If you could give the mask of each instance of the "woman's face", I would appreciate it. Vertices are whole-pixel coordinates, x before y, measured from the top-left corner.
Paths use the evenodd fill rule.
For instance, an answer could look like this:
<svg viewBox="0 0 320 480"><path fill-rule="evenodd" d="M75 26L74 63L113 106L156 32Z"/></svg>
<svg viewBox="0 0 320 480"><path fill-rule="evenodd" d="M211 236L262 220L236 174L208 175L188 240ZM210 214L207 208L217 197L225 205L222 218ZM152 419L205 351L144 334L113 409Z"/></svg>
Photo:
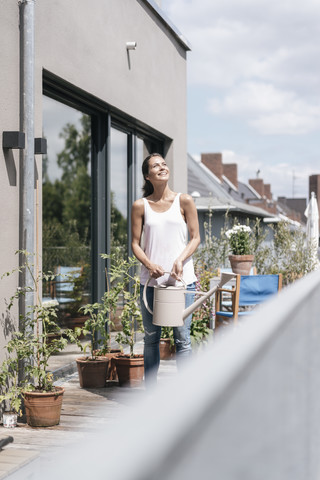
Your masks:
<svg viewBox="0 0 320 480"><path fill-rule="evenodd" d="M154 182L160 181L158 182L168 181L170 172L168 167L165 161L162 157L151 157L148 162L149 168L148 174L145 179L149 180L152 184L154 184Z"/></svg>

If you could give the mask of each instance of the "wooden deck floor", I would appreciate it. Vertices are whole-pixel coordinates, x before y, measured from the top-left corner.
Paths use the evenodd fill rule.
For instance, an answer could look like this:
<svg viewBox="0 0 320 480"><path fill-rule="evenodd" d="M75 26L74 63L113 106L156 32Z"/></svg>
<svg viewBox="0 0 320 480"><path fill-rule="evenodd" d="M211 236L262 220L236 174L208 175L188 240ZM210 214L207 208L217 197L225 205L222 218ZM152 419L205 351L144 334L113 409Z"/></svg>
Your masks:
<svg viewBox="0 0 320 480"><path fill-rule="evenodd" d="M10 435L15 439L0 452L0 479L11 478L12 472L16 472L13 479L28 479L28 471L37 468L37 462L54 458L54 454L59 450L93 435L97 426L108 426L115 423L121 416L123 409L133 408L134 403L146 395L144 386L132 388L120 387L116 384L111 384L102 389L80 389L77 373L74 373L56 383L65 387L60 424L54 427L40 428L32 428L25 424L19 424L17 428L9 430L0 425L0 438ZM161 361L159 373L159 383L175 374L176 370L175 360Z"/></svg>

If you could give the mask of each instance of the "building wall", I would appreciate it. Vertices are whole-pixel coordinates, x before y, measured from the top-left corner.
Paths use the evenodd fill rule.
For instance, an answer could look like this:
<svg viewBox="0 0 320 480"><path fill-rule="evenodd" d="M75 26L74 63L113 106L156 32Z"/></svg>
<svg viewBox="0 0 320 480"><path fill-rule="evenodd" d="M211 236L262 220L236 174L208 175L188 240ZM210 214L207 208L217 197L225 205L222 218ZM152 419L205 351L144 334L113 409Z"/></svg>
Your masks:
<svg viewBox="0 0 320 480"><path fill-rule="evenodd" d="M56 0L52 2L36 2L37 79L41 79L41 72L43 68L150 126L174 140L168 155L168 161L172 171L172 187L176 190L186 190L187 181L186 160L186 51L173 37L143 0L108 0L95 0L94 5L84 0ZM38 133L41 134L41 98L38 94ZM125 43L129 41L137 42L137 49L129 51L129 60Z"/></svg>
<svg viewBox="0 0 320 480"><path fill-rule="evenodd" d="M42 137L42 89L43 69L49 72L131 117L134 121L148 126L172 140L167 143L167 160L171 170L171 187L177 191L187 191L186 138L186 57L188 48L180 42L145 0L97 0L93 3L86 0L55 0L51 2L35 2L35 137ZM0 0L1 15L0 19L1 57L2 74L0 78L0 124L1 130L19 130L20 114L19 97L20 93L19 74L19 4L10 0ZM0 179L1 229L1 245L0 258L1 272L10 270L17 266L17 257L13 254L19 247L19 151L9 150L5 152L1 148L0 159L2 166ZM14 290L17 285L17 278L15 274L0 285L0 313L6 310L4 301ZM137 48L127 54L126 45L128 41L137 41ZM41 180L41 155L36 158L38 175ZM0 346L3 339L0 332ZM41 209L41 195L40 191L40 213Z"/></svg>
<svg viewBox="0 0 320 480"><path fill-rule="evenodd" d="M0 316L1 320L0 333L0 345L3 345L3 341L8 338L10 328L8 328L9 315L6 308L10 294L13 294L17 285L17 273L1 279L2 273L12 271L17 266L17 258L14 252L19 249L19 150L10 150L4 151L1 147L0 154L1 171L0 178L0 215L1 219L0 240ZM1 65L0 86L0 115L1 143L3 131L19 131L19 125L19 10L16 2L0 0L1 14L0 19L0 39L1 43L0 52ZM15 308L12 313L14 325L16 324L18 314Z"/></svg>

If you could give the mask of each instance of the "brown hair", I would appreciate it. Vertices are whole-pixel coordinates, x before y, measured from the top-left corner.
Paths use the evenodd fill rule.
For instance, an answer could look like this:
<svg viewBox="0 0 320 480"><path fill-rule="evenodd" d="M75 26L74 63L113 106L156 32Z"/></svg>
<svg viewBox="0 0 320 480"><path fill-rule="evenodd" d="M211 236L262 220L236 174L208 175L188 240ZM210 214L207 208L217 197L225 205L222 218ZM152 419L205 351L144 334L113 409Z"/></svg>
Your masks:
<svg viewBox="0 0 320 480"><path fill-rule="evenodd" d="M144 179L144 184L142 188L143 192L143 197L146 197L152 194L154 190L152 183L148 180L146 178L149 172L149 160L153 157L158 157L163 158L161 154L156 153L152 153L145 158L142 165L142 172Z"/></svg>

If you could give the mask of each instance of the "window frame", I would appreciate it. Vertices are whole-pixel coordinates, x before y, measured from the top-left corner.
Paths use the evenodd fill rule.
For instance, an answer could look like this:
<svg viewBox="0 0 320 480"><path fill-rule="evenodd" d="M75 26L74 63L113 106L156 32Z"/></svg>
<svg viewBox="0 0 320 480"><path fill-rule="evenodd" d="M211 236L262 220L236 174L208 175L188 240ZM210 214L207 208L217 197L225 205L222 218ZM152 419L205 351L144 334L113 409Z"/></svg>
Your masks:
<svg viewBox="0 0 320 480"><path fill-rule="evenodd" d="M93 96L48 71L43 70L43 95L83 112L91 117L91 180L92 184L91 215L91 301L95 302L100 300L106 290L106 267L108 271L109 262L101 258L101 253L110 253L111 249L110 241L111 233L111 187L110 183L111 175L111 127L127 134L127 165L128 169L127 184L128 195L127 200L127 210L128 214L127 231L128 243L127 247L128 255L132 256L131 243L131 221L130 210L135 197L135 174L137 158L137 138L142 139L147 152L157 151L162 155L172 140L150 127Z"/></svg>

